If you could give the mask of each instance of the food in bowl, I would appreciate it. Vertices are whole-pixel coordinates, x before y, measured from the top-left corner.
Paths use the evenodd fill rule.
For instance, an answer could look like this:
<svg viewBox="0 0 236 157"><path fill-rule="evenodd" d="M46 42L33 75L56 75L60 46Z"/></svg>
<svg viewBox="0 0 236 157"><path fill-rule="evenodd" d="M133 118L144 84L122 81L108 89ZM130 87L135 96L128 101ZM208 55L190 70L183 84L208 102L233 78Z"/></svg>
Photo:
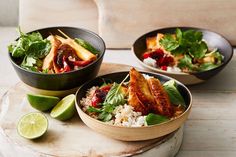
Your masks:
<svg viewBox="0 0 236 157"><path fill-rule="evenodd" d="M168 72L187 73L201 72L210 70L215 68L219 66L223 63L224 56L215 48L209 48L207 42L203 39L203 35L201 31L191 29L182 31L181 29L177 28L174 34L157 33L157 36L151 37L146 37L146 44L147 50L143 53L142 58L144 63L151 66Z"/></svg>
<svg viewBox="0 0 236 157"><path fill-rule="evenodd" d="M47 38L43 38L39 32L34 32L27 34L23 33L19 28L20 35L19 39L15 42L9 45L8 48L13 58L16 58L20 60L19 65L23 68L27 70L43 73L47 73L51 74L56 73L63 73L75 70L77 70L90 64L96 60L99 54L97 50L89 43L83 39L77 38L72 39L60 30L58 30L62 35L66 37L66 38L56 35L51 34Z"/></svg>
<svg viewBox="0 0 236 157"><path fill-rule="evenodd" d="M80 106L82 110L90 116L96 119L112 125L118 126L133 127L139 127L158 124L174 119L178 117L186 111L186 105L184 99L176 87L176 84L174 80L170 80L162 84L157 78L147 75L142 74L132 68L129 73L122 82L108 82L104 79L103 85L99 86L94 86L88 89L86 96L80 100ZM129 76L130 80L128 82L127 80Z"/></svg>

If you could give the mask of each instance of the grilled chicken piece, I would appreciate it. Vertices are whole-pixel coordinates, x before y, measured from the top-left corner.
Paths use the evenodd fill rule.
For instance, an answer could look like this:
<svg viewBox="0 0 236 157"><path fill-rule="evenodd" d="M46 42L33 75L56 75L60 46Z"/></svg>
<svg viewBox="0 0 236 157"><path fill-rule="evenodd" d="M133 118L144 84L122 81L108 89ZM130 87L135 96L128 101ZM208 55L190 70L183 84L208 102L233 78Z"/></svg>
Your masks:
<svg viewBox="0 0 236 157"><path fill-rule="evenodd" d="M56 57L58 47L60 46L61 42L52 35L51 34L48 38L50 41L51 45L51 49L49 53L45 58L43 62L43 64L42 69L45 70L47 69L50 70L53 68L53 62L55 55Z"/></svg>
<svg viewBox="0 0 236 157"><path fill-rule="evenodd" d="M163 115L168 117L172 117L173 115L173 111L174 111L170 101L169 97L167 93L164 89L161 83L158 79L154 78L149 78L147 81L152 94L154 96L155 100L155 105L150 106L150 110L155 113L158 114Z"/></svg>
<svg viewBox="0 0 236 157"><path fill-rule="evenodd" d="M149 106L151 106L155 105L155 100L149 88L147 80L144 78L145 77L133 68L130 70L130 74L129 91L129 97L128 101L131 106L133 106L135 111L142 112L143 114L147 114L149 110Z"/></svg>

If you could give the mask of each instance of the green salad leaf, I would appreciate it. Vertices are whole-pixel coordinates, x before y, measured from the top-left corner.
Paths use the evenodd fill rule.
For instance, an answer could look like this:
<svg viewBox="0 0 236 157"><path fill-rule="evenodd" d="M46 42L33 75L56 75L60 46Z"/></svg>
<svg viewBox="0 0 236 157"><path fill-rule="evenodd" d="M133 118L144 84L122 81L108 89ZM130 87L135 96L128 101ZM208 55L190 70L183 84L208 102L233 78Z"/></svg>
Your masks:
<svg viewBox="0 0 236 157"><path fill-rule="evenodd" d="M19 39L16 42L9 45L8 48L9 51L14 58L24 58L20 66L28 70L37 71L39 65L42 66L41 62L41 59L45 57L49 52L51 48L51 45L49 40L45 39L44 40L42 36L39 32L35 32L27 34L23 33L19 28L18 30L20 34L20 35Z"/></svg>
<svg viewBox="0 0 236 157"><path fill-rule="evenodd" d="M98 54L100 52L95 48L88 42L84 40L79 38L75 38L74 40L81 46L83 47L94 54Z"/></svg>
<svg viewBox="0 0 236 157"><path fill-rule="evenodd" d="M161 115L150 113L145 117L147 118L145 118L147 125L152 125L159 124L165 122L169 120L170 119L166 117Z"/></svg>
<svg viewBox="0 0 236 157"><path fill-rule="evenodd" d="M176 82L174 80L170 80L170 81L165 82L163 85L164 88L168 94L170 99L171 103L175 105L184 105L182 106L186 107L186 103L185 103L184 99L180 93L177 88Z"/></svg>

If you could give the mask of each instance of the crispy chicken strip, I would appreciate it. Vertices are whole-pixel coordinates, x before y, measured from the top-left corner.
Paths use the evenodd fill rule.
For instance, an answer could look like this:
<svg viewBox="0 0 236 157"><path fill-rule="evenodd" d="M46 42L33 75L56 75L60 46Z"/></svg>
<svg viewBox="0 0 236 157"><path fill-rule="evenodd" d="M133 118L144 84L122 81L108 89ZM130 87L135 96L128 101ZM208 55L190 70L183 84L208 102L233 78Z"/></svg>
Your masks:
<svg viewBox="0 0 236 157"><path fill-rule="evenodd" d="M129 97L128 101L130 105L134 107L135 111L141 112L144 114L146 114L149 110L149 106L151 106L155 105L155 100L153 96L150 91L147 81L142 74L141 74L133 68L130 70L130 74L129 91Z"/></svg>
<svg viewBox="0 0 236 157"><path fill-rule="evenodd" d="M149 78L148 80L148 84L152 94L154 96L156 104L152 106L150 106L151 111L157 114L163 115L168 117L172 117L173 115L173 108L170 101L169 97L167 93L164 89L161 83L158 79L154 78Z"/></svg>
<svg viewBox="0 0 236 157"><path fill-rule="evenodd" d="M45 70L47 69L50 70L53 68L53 60L57 53L57 50L61 43L61 42L52 35L51 34L48 38L50 41L51 45L51 49L49 53L45 58L43 62L43 64L42 69Z"/></svg>

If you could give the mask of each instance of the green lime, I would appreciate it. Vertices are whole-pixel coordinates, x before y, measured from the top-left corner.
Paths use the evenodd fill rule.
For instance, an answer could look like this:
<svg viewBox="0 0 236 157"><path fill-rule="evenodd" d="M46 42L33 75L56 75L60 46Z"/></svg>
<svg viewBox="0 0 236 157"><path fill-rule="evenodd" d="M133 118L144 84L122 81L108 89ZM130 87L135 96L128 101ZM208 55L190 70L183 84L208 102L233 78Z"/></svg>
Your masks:
<svg viewBox="0 0 236 157"><path fill-rule="evenodd" d="M73 94L71 94L65 97L52 109L51 114L50 112L51 117L55 118L59 120L65 120L69 119L74 115L75 111L75 95Z"/></svg>
<svg viewBox="0 0 236 157"><path fill-rule="evenodd" d="M60 100L58 97L51 96L39 95L27 94L27 98L32 107L40 111L46 111L54 107Z"/></svg>
<svg viewBox="0 0 236 157"><path fill-rule="evenodd" d="M46 117L41 113L37 112L33 112L28 114L27 114L22 117L21 118L18 123L17 128L18 133L23 137L29 139L34 139L40 137L47 131L48 125L48 121Z"/></svg>

